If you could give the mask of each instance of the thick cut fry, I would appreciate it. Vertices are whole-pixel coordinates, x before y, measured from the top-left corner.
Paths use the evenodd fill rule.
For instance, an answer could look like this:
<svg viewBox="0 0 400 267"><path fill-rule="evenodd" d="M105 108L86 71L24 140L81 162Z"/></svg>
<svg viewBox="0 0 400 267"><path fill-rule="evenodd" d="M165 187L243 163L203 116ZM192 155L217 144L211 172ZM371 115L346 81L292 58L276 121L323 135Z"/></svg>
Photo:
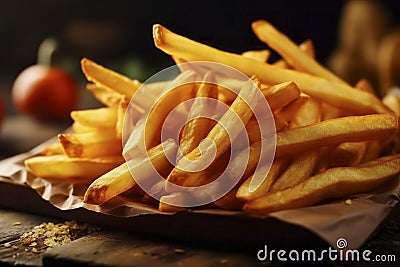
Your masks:
<svg viewBox="0 0 400 267"><path fill-rule="evenodd" d="M353 142L371 140L390 140L398 130L398 116L388 113L386 114L377 114L361 116L354 116L328 120L307 126L290 129L277 133L276 155L279 156L287 155L318 147L339 144L343 142Z"/></svg>
<svg viewBox="0 0 400 267"><path fill-rule="evenodd" d="M109 107L117 107L121 99L124 95L105 87L100 85L101 84L93 84L89 83L86 87L88 91L92 93L93 96L101 103Z"/></svg>
<svg viewBox="0 0 400 267"><path fill-rule="evenodd" d="M142 176L141 178L145 178L153 175L150 164L151 164L158 170L166 170L171 168L167 156L172 156L176 151L177 146L173 140L168 140L163 143L153 148L148 151L148 156L135 158L122 164L114 169L104 174L93 182L86 191L84 198L85 203L101 205L116 196L128 190L137 184L136 183L128 169L133 168L138 169Z"/></svg>
<svg viewBox="0 0 400 267"><path fill-rule="evenodd" d="M263 20L259 20L252 23L252 28L254 32L258 38L280 54L288 63L297 69L335 82L345 84L345 82L341 79L325 68L321 65L315 60L311 57L306 54L294 43L286 36L280 32L274 27L269 23Z"/></svg>
<svg viewBox="0 0 400 267"><path fill-rule="evenodd" d="M79 181L86 182L90 181L98 177L119 165L124 161L122 156L110 157L86 158L70 158L64 155L54 155L50 156L39 156L28 159L24 162L27 169L37 177L48 179L73 180L79 179Z"/></svg>
<svg viewBox="0 0 400 267"><path fill-rule="evenodd" d="M246 167L242 175L241 180L246 179L252 174L253 174L258 163L260 159L261 149L261 142L259 141L251 144L248 152L247 148L242 150L233 157L229 166L226 172L228 177L235 178L238 174L243 169L243 165L246 164Z"/></svg>
<svg viewBox="0 0 400 267"><path fill-rule="evenodd" d="M203 77L204 83L200 84L196 94L196 98L193 102L187 118L195 118L186 123L182 130L182 133L180 143L180 149L181 155L185 156L199 145L201 140L205 137L215 124L215 122L209 119L203 117L209 108L212 111L214 104L209 102L209 99L217 99L218 95L218 88L214 83L214 79L211 73L206 73L204 79Z"/></svg>
<svg viewBox="0 0 400 267"><path fill-rule="evenodd" d="M242 56L255 60L260 62L265 63L267 62L270 55L270 51L266 49L262 50L254 50L246 51L242 53Z"/></svg>
<svg viewBox="0 0 400 267"><path fill-rule="evenodd" d="M116 138L121 139L124 125L124 121L129 102L126 97L123 97L120 102L118 106L117 115L115 126L116 132Z"/></svg>
<svg viewBox="0 0 400 267"><path fill-rule="evenodd" d="M272 185L276 180L279 176L285 167L287 162L287 160L283 158L275 158L267 175L263 181L256 190L250 192L250 186L253 176L250 176L239 188L237 192L236 197L241 200L246 202L257 198L265 194L270 191Z"/></svg>
<svg viewBox="0 0 400 267"><path fill-rule="evenodd" d="M81 61L81 67L83 72L87 79L87 80L106 88L117 92L124 95L129 99L133 96L135 92L139 89L142 84L139 81L130 79L125 76L99 65L92 61L84 57Z"/></svg>
<svg viewBox="0 0 400 267"><path fill-rule="evenodd" d="M343 108L350 111L354 114L386 113L390 111L384 106L378 98L368 93L356 90L350 86L326 80L326 79L314 76L297 71L278 68L265 63L258 62L239 55L221 51L178 35L172 32L161 25L157 24L153 26L153 36L156 47L171 55L174 55L189 61L213 61L228 65L237 69L250 76L255 75L261 79L263 83L277 84L288 81L294 81L302 91L316 98L321 99L335 106Z"/></svg>
<svg viewBox="0 0 400 267"><path fill-rule="evenodd" d="M90 158L102 156L121 155L122 151L122 144L121 140L115 137L115 129L110 130L104 130L100 132L92 132L77 134L59 134L58 137L59 141L63 148L65 154L70 157L90 157Z"/></svg>
<svg viewBox="0 0 400 267"><path fill-rule="evenodd" d="M235 188L219 199L213 202L219 208L225 210L230 210L232 211L241 210L244 204L243 202L236 197L237 189Z"/></svg>
<svg viewBox="0 0 400 267"><path fill-rule="evenodd" d="M322 149L316 149L303 152L296 155L294 157L289 165L279 178L275 182L271 187L271 191L276 191L284 189L292 186L300 182L304 181L313 175L317 167L320 160L325 160L322 153Z"/></svg>
<svg viewBox="0 0 400 267"><path fill-rule="evenodd" d="M285 82L270 87L262 91L272 111L275 111L287 105L291 102L297 99L300 95L300 91L297 85L293 82Z"/></svg>
<svg viewBox="0 0 400 267"><path fill-rule="evenodd" d="M58 143L56 143L45 147L43 150L43 154L47 156L56 155L63 155L64 153L64 152L61 145Z"/></svg>
<svg viewBox="0 0 400 267"><path fill-rule="evenodd" d="M195 186L199 183L196 173L204 173L198 170L201 165L212 157L215 162L230 146L231 142L230 138L235 139L242 129L238 124L238 118L245 125L247 124L252 116L252 109L248 106L243 98L245 94L250 105L255 105L259 101L259 97L255 90L258 90L259 82L256 78L252 78L252 81L248 81L244 86L235 100L230 107L215 126L211 130L205 139L209 142L202 142L203 147L200 145L180 160L177 165L168 176L168 181L169 181L178 185ZM206 160L202 162L197 161L202 157ZM227 134L231 132L231 137ZM213 151L216 155L212 155ZM190 170L186 167L189 166ZM204 152L202 156L202 151Z"/></svg>
<svg viewBox="0 0 400 267"><path fill-rule="evenodd" d="M393 155L355 167L345 167L333 168L316 175L305 181L292 187L279 191L267 194L250 202L246 203L243 209L247 212L260 215L265 215L269 213L281 210L298 208L313 205L325 199L345 197L355 193L366 192L386 182L392 177L399 174L400 170L400 155Z"/></svg>
<svg viewBox="0 0 400 267"><path fill-rule="evenodd" d="M373 141L368 141L368 147L367 145L366 150L364 153L363 158L361 162L364 163L369 161L374 160L378 157L381 152L382 148L382 145L380 141L372 140Z"/></svg>
<svg viewBox="0 0 400 267"><path fill-rule="evenodd" d="M117 110L113 108L105 107L104 108L90 109L81 110L77 111L71 111L71 117L74 121L79 123L84 126L87 126L97 128L111 128L115 127L117 119Z"/></svg>
<svg viewBox="0 0 400 267"><path fill-rule="evenodd" d="M358 166L362 162L363 158L368 146L367 142L344 142L337 146L332 152L330 156L330 166L333 167Z"/></svg>

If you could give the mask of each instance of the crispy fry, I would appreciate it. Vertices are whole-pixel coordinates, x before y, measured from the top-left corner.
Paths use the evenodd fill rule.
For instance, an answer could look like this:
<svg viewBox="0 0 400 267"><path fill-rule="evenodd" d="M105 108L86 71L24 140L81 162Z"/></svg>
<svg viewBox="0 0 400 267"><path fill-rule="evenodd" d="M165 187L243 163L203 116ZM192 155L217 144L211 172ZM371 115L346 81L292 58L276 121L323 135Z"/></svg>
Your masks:
<svg viewBox="0 0 400 267"><path fill-rule="evenodd" d="M297 85L293 82L285 82L270 87L267 89L262 91L272 111L273 111L277 110L287 105L291 102L297 99L300 95L300 91Z"/></svg>
<svg viewBox="0 0 400 267"><path fill-rule="evenodd" d="M305 93L328 102L333 105L350 111L354 114L386 113L390 111L384 106L378 98L368 93L356 90L350 86L326 80L326 79L314 76L297 71L283 69L275 67L265 63L261 63L238 55L221 51L178 35L172 32L161 25L157 24L153 26L153 36L156 47L171 55L174 55L189 61L196 61L200 60L213 61L225 64L235 68L250 76L255 75L261 79L263 83L277 84L288 81L294 81L300 88Z"/></svg>
<svg viewBox="0 0 400 267"><path fill-rule="evenodd" d="M60 155L64 154L64 152L61 145L58 143L56 143L45 147L43 150L43 154L47 156L56 155Z"/></svg>
<svg viewBox="0 0 400 267"><path fill-rule="evenodd" d="M265 63L267 62L270 55L270 51L266 49L262 50L254 50L246 51L242 53L242 56L255 60L260 62Z"/></svg>
<svg viewBox="0 0 400 267"><path fill-rule="evenodd" d="M240 186L237 192L236 197L241 200L247 202L251 200L255 199L263 195L270 191L272 185L276 180L279 176L287 164L287 160L284 158L275 158L274 162L273 162L269 171L266 177L256 190L250 192L250 189L249 189L252 178L251 176Z"/></svg>
<svg viewBox="0 0 400 267"><path fill-rule="evenodd" d="M196 94L196 98L193 103L189 112L188 118L196 118L191 120L183 127L182 132L182 136L180 142L180 150L182 155L185 156L199 145L200 141L205 137L215 124L215 122L209 119L205 118L201 118L204 114L206 112L205 109L213 109L212 104L206 103L204 98L211 99L217 99L218 95L218 91L217 87L214 83L214 79L212 73L206 73L204 79L204 83L200 84Z"/></svg>
<svg viewBox="0 0 400 267"><path fill-rule="evenodd" d="M238 126L237 116L245 126L253 115L252 110L246 103L242 97L246 95L248 100L254 105L258 100L258 96L254 90L258 90L259 82L256 78L252 78L252 81L247 82L242 89L239 94L226 113L221 118L218 123L214 126L205 139L209 142L202 142L203 147L200 145L179 161L177 165L168 176L168 181L169 181L178 185L195 186L199 183L198 178L193 171L189 172L187 170L187 165L196 168L194 169L200 168L198 164L202 164L205 162L197 162L202 157L206 157L208 159L213 156L211 154L215 145L215 153L214 160L216 160L228 149L231 144L230 138L235 139L241 129ZM235 133L233 136L228 136L228 132ZM202 151L209 153L203 156Z"/></svg>
<svg viewBox="0 0 400 267"><path fill-rule="evenodd" d="M118 106L117 115L115 126L116 132L116 137L117 139L121 139L124 125L124 121L129 102L126 98L127 97L123 97L120 102Z"/></svg>
<svg viewBox="0 0 400 267"><path fill-rule="evenodd" d="M292 186L300 182L304 181L313 175L317 168L320 160L325 160L323 153L321 149L316 149L303 152L296 155L294 157L289 165L279 178L275 182L271 187L271 191L276 191L284 189Z"/></svg>
<svg viewBox="0 0 400 267"><path fill-rule="evenodd" d="M63 148L65 154L69 157L91 157L89 158L104 156L121 155L122 149L122 144L121 140L116 138L115 133L115 128L110 130L104 130L100 132L94 132L71 134L59 134L58 137L59 141Z"/></svg>
<svg viewBox="0 0 400 267"><path fill-rule="evenodd" d="M122 75L104 67L99 65L92 61L84 57L81 61L81 66L82 70L88 81L90 81L96 84L124 95L129 99L133 96L136 91L140 88L141 84L138 80L132 80Z"/></svg>
<svg viewBox="0 0 400 267"><path fill-rule="evenodd" d="M269 23L263 20L259 20L252 23L252 28L254 32L259 39L264 42L277 52L291 65L297 69L301 71L315 75L338 83L345 84L345 82L341 79L325 68L312 58L305 53L285 35L279 31Z"/></svg>
<svg viewBox="0 0 400 267"><path fill-rule="evenodd" d="M83 182L87 182L100 176L104 173L114 168L123 162L123 158L121 156L109 157L85 158L71 158L64 155L54 155L50 156L39 156L27 159L25 163L26 168L37 177L48 179L55 179L66 180L77 179Z"/></svg>
<svg viewBox="0 0 400 267"><path fill-rule="evenodd" d="M358 166L362 162L363 158L368 146L367 141L363 142L346 142L342 143L335 148L332 152L330 156L330 166L333 167Z"/></svg>
<svg viewBox="0 0 400 267"><path fill-rule="evenodd" d="M267 194L250 202L246 203L243 209L247 212L260 215L265 215L272 212L287 209L299 208L315 204L325 199L332 198L338 198L348 196L355 193L366 192L386 182L392 177L399 174L400 170L400 155L393 155L355 167L347 167L333 168L314 176L307 180L292 187L279 191Z"/></svg>
<svg viewBox="0 0 400 267"><path fill-rule="evenodd" d="M171 168L166 155L173 155L176 151L177 146L173 140L168 140L163 143L153 148L148 151L148 156L135 158L126 163L124 163L108 172L104 174L93 182L86 191L84 198L85 203L101 205L116 196L128 190L137 184L136 183L129 170L131 168L135 168L140 171L141 175L145 178L154 174L149 170L153 169L148 164L152 164L157 170L162 169L166 170Z"/></svg>
<svg viewBox="0 0 400 267"><path fill-rule="evenodd" d="M101 103L109 107L117 107L121 99L124 95L110 89L99 84L93 84L89 83L86 87L89 92L91 92L94 97Z"/></svg>
<svg viewBox="0 0 400 267"><path fill-rule="evenodd" d="M343 142L353 142L371 140L390 140L398 130L398 117L392 114L389 113L385 114L377 114L361 116L354 116L328 120L308 126L300 127L291 129L277 133L277 138L276 155L281 156L291 154L318 147L339 144Z"/></svg>
<svg viewBox="0 0 400 267"><path fill-rule="evenodd" d="M105 107L104 108L90 109L81 110L77 111L71 111L71 118L76 122L82 125L97 128L111 128L115 127L117 119L117 110L113 108Z"/></svg>
<svg viewBox="0 0 400 267"><path fill-rule="evenodd" d="M282 108L277 113L283 120L289 123L290 123L295 119L295 115L302 105L307 102L310 98L308 95L301 92L298 98Z"/></svg>

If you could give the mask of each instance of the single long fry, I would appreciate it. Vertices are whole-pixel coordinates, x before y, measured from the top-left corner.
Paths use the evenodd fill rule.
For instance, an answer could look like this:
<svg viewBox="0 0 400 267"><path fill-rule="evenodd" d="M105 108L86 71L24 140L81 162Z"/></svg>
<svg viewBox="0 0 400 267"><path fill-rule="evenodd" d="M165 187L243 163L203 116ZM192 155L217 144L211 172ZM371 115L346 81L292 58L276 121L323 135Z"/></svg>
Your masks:
<svg viewBox="0 0 400 267"><path fill-rule="evenodd" d="M115 126L116 134L116 138L121 139L123 130L125 117L126 113L129 103L128 99L125 97L123 97L120 102L118 106L117 115Z"/></svg>
<svg viewBox="0 0 400 267"><path fill-rule="evenodd" d="M300 88L304 92L316 98L321 99L331 104L345 109L357 114L385 113L389 112L388 108L384 106L378 98L368 93L356 90L350 86L326 80L326 79L314 76L297 71L278 68L265 63L261 63L244 57L240 55L224 52L197 42L176 34L172 32L161 25L157 24L153 26L153 36L156 47L171 55L174 55L189 61L212 61L222 63L228 65L237 69L249 76L255 75L261 79L263 83L267 83L276 84L288 81L294 81Z"/></svg>
<svg viewBox="0 0 400 267"><path fill-rule="evenodd" d="M276 211L303 207L315 204L325 199L345 197L355 193L366 192L386 182L392 177L400 173L400 154L379 159L357 167L345 167L333 168L314 176L307 180L292 187L279 191L267 194L263 196L245 204L244 211L255 214L264 215Z"/></svg>
<svg viewBox="0 0 400 267"><path fill-rule="evenodd" d="M124 95L110 89L99 84L93 84L89 83L86 87L89 92L101 103L109 107L117 107L120 101Z"/></svg>
<svg viewBox="0 0 400 267"><path fill-rule="evenodd" d="M191 108L188 115L188 118L195 118L186 123L182 130L182 136L180 142L180 153L184 156L190 152L198 146L200 142L207 134L215 124L215 122L211 120L206 118L202 118L205 114L206 110L213 109L214 103L210 103L208 99L217 99L218 95L218 88L214 83L214 79L211 73L206 73L204 79L204 83L200 84L196 94L196 98L192 104ZM207 100L203 99L207 97Z"/></svg>
<svg viewBox="0 0 400 267"><path fill-rule="evenodd" d="M202 162L197 163L201 157L205 157L205 161L210 159L207 157L214 157L213 160L217 160L229 147L232 144L230 138L235 139L242 129L238 126L238 122L236 118L240 119L245 126L248 123L253 114L251 109L243 98L245 95L250 103L250 105L256 105L259 97L255 91L258 90L259 82L256 78L251 78L252 81L248 81L244 86L235 100L230 107L215 126L211 130L205 139L209 142L203 142L203 147L199 145L196 149L193 150L179 161L177 165L168 176L168 181L180 185L191 186L198 185L199 181L195 171L188 171L187 165L191 168L197 169ZM227 135L229 131L232 135L231 136ZM210 155L215 150L215 155ZM204 155L201 154L203 150Z"/></svg>
<svg viewBox="0 0 400 267"><path fill-rule="evenodd" d="M108 128L97 127L93 127L82 125L82 124L78 122L74 122L72 125L72 129L74 133L83 133L94 132L101 131ZM110 130L113 128L109 128Z"/></svg>
<svg viewBox="0 0 400 267"><path fill-rule="evenodd" d="M253 176L250 176L239 188L237 192L237 198L241 200L246 202L257 198L265 194L270 191L272 185L280 175L287 163L287 160L284 158L275 158L267 175L261 184L257 188L257 189L251 192L250 190L250 186Z"/></svg>
<svg viewBox="0 0 400 267"><path fill-rule="evenodd" d="M101 205L116 196L128 190L137 184L136 183L131 174L128 168L134 168L140 171L143 179L154 174L150 170L152 169L151 164L158 170L163 170L170 169L170 165L166 155L172 156L176 151L177 146L173 140L168 140L163 143L151 149L147 152L148 156L135 158L126 163L126 162L104 174L93 182L86 191L84 198L85 203Z"/></svg>
<svg viewBox="0 0 400 267"><path fill-rule="evenodd" d="M90 109L80 110L71 112L71 117L75 122L79 122L81 125L98 128L96 127L105 128L111 128L115 127L117 119L117 110L113 108L105 107L104 108Z"/></svg>
<svg viewBox="0 0 400 267"><path fill-rule="evenodd" d="M136 80L132 80L125 76L115 72L100 65L84 57L81 61L81 67L83 72L87 79L87 80L106 88L117 92L124 95L129 99L133 96L135 92L139 89L142 84Z"/></svg>
<svg viewBox="0 0 400 267"><path fill-rule="evenodd" d="M242 53L242 56L258 61L263 63L267 62L270 55L270 51L266 49L262 50L254 50L246 51Z"/></svg>
<svg viewBox="0 0 400 267"><path fill-rule="evenodd" d="M345 82L341 79L318 63L318 62L311 57L306 54L294 43L286 36L269 23L263 20L259 20L252 23L252 28L254 32L258 38L280 54L289 64L293 66L297 69L335 82L345 84Z"/></svg>
<svg viewBox="0 0 400 267"><path fill-rule="evenodd" d="M390 140L398 130L399 124L397 115L388 113L386 114L377 114L361 116L354 116L328 120L307 126L290 129L277 133L276 155L281 156L291 154L318 147L339 144L343 142L353 142L371 140Z"/></svg>
<svg viewBox="0 0 400 267"><path fill-rule="evenodd" d="M63 147L64 152L67 156L72 157L97 157L102 156L121 155L122 151L122 144L121 140L115 137L115 128L110 130L104 130L100 132L93 132L74 134L59 134L58 137L60 143Z"/></svg>
<svg viewBox="0 0 400 267"><path fill-rule="evenodd" d="M279 109L287 105L291 102L297 99L300 95L300 91L297 85L293 82L289 81L272 86L262 91L272 111L278 110Z"/></svg>
<svg viewBox="0 0 400 267"><path fill-rule="evenodd" d="M25 165L29 171L37 177L48 179L53 179L68 180L79 179L79 181L86 182L94 179L114 168L124 161L122 156L89 158L70 158L64 155L53 155L51 156L38 156L25 160Z"/></svg>

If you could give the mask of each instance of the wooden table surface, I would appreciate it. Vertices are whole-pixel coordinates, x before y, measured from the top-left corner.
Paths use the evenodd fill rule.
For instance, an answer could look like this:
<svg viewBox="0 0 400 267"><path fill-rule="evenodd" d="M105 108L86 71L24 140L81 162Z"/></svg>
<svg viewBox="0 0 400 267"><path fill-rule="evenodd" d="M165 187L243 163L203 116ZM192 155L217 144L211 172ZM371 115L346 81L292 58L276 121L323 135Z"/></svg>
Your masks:
<svg viewBox="0 0 400 267"><path fill-rule="evenodd" d="M138 235L132 232L120 231L113 229L102 229L94 233L87 234L69 243L47 251L32 252L29 247L22 244L20 238L21 234L44 222L63 222L63 212L58 210L47 213L47 210L29 210L19 207L12 209L7 205L2 205L7 198L7 188L3 188L3 192L0 195L0 266L124 266L278 266L282 266L278 263L259 262L256 257L257 249L251 249L243 250L233 247L191 242ZM24 117L16 116L6 121L2 128L0 139L1 158L5 158L27 150L56 134L68 126L68 122L50 125L36 122ZM361 249L369 249L376 253L392 254L396 256L397 262L385 266L399 266L400 256L400 205L397 205L375 233ZM339 266L365 266L365 263L343 263ZM371 263L370 266L379 266ZM13 246L4 245L7 243ZM44 206L49 204L44 202Z"/></svg>

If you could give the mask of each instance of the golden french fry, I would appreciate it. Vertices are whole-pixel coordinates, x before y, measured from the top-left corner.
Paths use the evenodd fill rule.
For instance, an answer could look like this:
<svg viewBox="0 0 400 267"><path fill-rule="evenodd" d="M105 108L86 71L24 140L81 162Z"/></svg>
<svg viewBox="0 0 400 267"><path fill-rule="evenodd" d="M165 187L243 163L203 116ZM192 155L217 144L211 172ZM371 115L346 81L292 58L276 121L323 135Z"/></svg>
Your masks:
<svg viewBox="0 0 400 267"><path fill-rule="evenodd" d="M132 80L125 76L115 72L100 65L84 57L81 61L81 67L83 72L87 79L87 80L106 88L112 90L116 92L125 95L129 100L133 96L135 92L139 89L142 84L136 80Z"/></svg>
<svg viewBox="0 0 400 267"><path fill-rule="evenodd" d="M242 56L258 61L263 63L267 62L270 55L270 51L266 49L262 50L252 50L246 51L242 53Z"/></svg>
<svg viewBox="0 0 400 267"><path fill-rule="evenodd" d="M326 146L338 144L345 142L353 142L371 140L390 140L399 129L398 116L388 113L385 114L378 114L359 116L353 116L328 120L317 123L307 126L290 129L277 133L276 156L283 156L322 146Z"/></svg>
<svg viewBox="0 0 400 267"><path fill-rule="evenodd" d="M307 102L310 98L308 95L301 92L298 98L282 108L277 113L283 120L290 124L295 118L295 115L302 105Z"/></svg>
<svg viewBox="0 0 400 267"><path fill-rule="evenodd" d="M335 148L332 152L330 156L330 166L333 167L358 166L362 162L363 158L368 146L368 142L346 142L342 143Z"/></svg>
<svg viewBox="0 0 400 267"><path fill-rule="evenodd" d="M59 141L63 148L65 155L73 158L76 157L90 157L90 158L102 156L121 155L122 149L122 144L121 140L116 138L115 133L115 129L107 130L106 129L99 132L94 132L71 134L59 134L58 137Z"/></svg>
<svg viewBox="0 0 400 267"><path fill-rule="evenodd" d="M270 191L276 191L284 189L292 186L300 182L304 181L313 175L317 168L320 160L324 159L322 149L311 150L302 152L294 156L291 162L283 173L277 179L273 184Z"/></svg>
<svg viewBox="0 0 400 267"><path fill-rule="evenodd" d="M319 102L314 100L315 99L309 99L309 100L299 107L295 115L295 116L291 122L291 127L298 127L305 126L320 122L322 120L321 111L321 106Z"/></svg>
<svg viewBox="0 0 400 267"><path fill-rule="evenodd" d="M366 192L386 182L392 177L399 174L400 170L400 155L392 155L355 167L341 167L329 169L310 178L309 179L294 186L280 191L269 193L245 204L243 210L246 212L261 215L265 215L269 213L281 210L298 208L313 205L325 199L345 197L355 193Z"/></svg>
<svg viewBox="0 0 400 267"><path fill-rule="evenodd" d="M187 166L198 168L203 162L198 161L201 157L210 158L215 146L214 162L230 147L231 143L230 137L235 140L236 136L229 136L228 132L239 134L240 127L238 127L236 118L240 119L245 126L253 115L252 110L243 99L244 94L252 106L259 100L255 90L258 90L259 82L256 78L253 78L245 84L241 90L238 96L227 111L220 119L218 123L214 126L205 139L209 142L203 142L196 148L180 160L179 160L177 165L169 175L167 180L178 185L193 186L199 185L200 179L198 179L198 175L203 175L202 170L196 174L194 170L189 172ZM202 155L202 151L208 152L206 154Z"/></svg>
<svg viewBox="0 0 400 267"><path fill-rule="evenodd" d="M386 94L383 98L383 100L382 100L385 105L398 116L400 116L400 97L399 95L391 94Z"/></svg>
<svg viewBox="0 0 400 267"><path fill-rule="evenodd" d="M295 100L300 97L300 90L297 85L293 82L289 81L272 86L262 91L272 111L275 111L287 105L291 102Z"/></svg>
<svg viewBox="0 0 400 267"><path fill-rule="evenodd" d="M200 142L214 126L215 122L211 120L206 118L202 118L202 116L205 112L205 109L209 109L213 107L212 106L204 102L204 98L211 99L217 99L218 95L218 91L217 87L214 83L214 79L211 73L206 73L204 79L203 77L204 83L200 84L197 90L196 98L192 104L191 108L188 115L188 118L195 118L186 123L182 130L182 133L180 141L180 151L183 156L187 155L190 152L198 146Z"/></svg>
<svg viewBox="0 0 400 267"><path fill-rule="evenodd" d="M73 129L74 133L84 133L100 131L104 129L104 128L97 127L93 127L82 125L81 123L77 122L73 122L72 127L72 131Z"/></svg>
<svg viewBox="0 0 400 267"><path fill-rule="evenodd" d="M251 181L253 177L251 176L240 186L237 192L236 197L240 200L247 202L251 200L255 199L265 194L270 191L272 185L279 176L287 164L287 160L284 158L275 158L273 162L267 175L263 181L258 187L257 189L251 192L249 189Z"/></svg>
<svg viewBox="0 0 400 267"><path fill-rule="evenodd" d="M99 84L87 84L86 89L90 92L91 92L94 97L101 103L109 107L117 107L121 99L124 95L110 89Z"/></svg>
<svg viewBox="0 0 400 267"><path fill-rule="evenodd" d="M47 179L74 180L78 179L79 181L86 182L94 179L114 168L123 162L123 156L88 158L71 158L64 155L53 155L51 156L38 156L25 160L25 165L28 170L36 176Z"/></svg>
<svg viewBox="0 0 400 267"><path fill-rule="evenodd" d="M60 155L64 154L64 152L61 145L58 143L56 143L45 147L43 150L43 154L47 156L56 155Z"/></svg>
<svg viewBox="0 0 400 267"><path fill-rule="evenodd" d="M116 138L121 139L124 125L124 121L129 102L126 98L127 97L123 97L120 102L118 106L117 115L115 126L116 132Z"/></svg>
<svg viewBox="0 0 400 267"><path fill-rule="evenodd" d="M214 201L214 204L219 208L225 210L229 210L234 211L241 210L244 204L243 202L236 197L237 189L235 188L229 192L218 200Z"/></svg>
<svg viewBox="0 0 400 267"><path fill-rule="evenodd" d="M126 162L106 173L104 172L102 176L98 178L90 185L85 194L84 199L85 203L100 205L106 202L112 198L128 190L136 185L136 183L131 174L129 169L135 168L143 176L140 178L145 178L153 175L150 164L151 164L158 170L166 170L171 169L167 156L173 155L176 151L177 145L171 138L163 143L151 149L147 152L148 156L142 157L138 157Z"/></svg>
<svg viewBox="0 0 400 267"><path fill-rule="evenodd" d="M385 113L389 112L388 108L384 106L378 98L368 93L356 90L350 86L321 78L297 71L283 69L243 57L243 56L221 51L178 35L172 32L161 25L157 24L153 26L153 36L156 47L171 55L174 55L189 61L213 61L228 65L237 69L249 76L255 75L260 78L263 83L276 84L288 81L292 81L296 83L303 92L315 98L324 100L332 105L348 110L355 114Z"/></svg>
<svg viewBox="0 0 400 267"><path fill-rule="evenodd" d="M82 125L97 128L111 128L115 127L117 120L117 110L114 108L105 107L103 108L91 109L79 110L71 112L71 118L76 122Z"/></svg>
<svg viewBox="0 0 400 267"><path fill-rule="evenodd" d="M299 49L308 56L314 59L315 59L315 50L313 42L311 39L307 39L299 45Z"/></svg>
<svg viewBox="0 0 400 267"><path fill-rule="evenodd" d="M368 92L372 94L376 95L376 92L370 82L366 79L360 79L355 86L355 88L356 88L363 91Z"/></svg>
<svg viewBox="0 0 400 267"><path fill-rule="evenodd" d="M311 57L305 53L294 43L286 36L269 23L263 20L259 20L252 23L252 28L254 32L258 38L280 54L288 63L297 69L301 71L315 75L338 83L345 84L345 82L341 79L318 63L318 62Z"/></svg>
<svg viewBox="0 0 400 267"><path fill-rule="evenodd" d="M186 210L186 208L184 207L176 206L168 204L166 203L171 202L171 199L175 199L173 200L176 201L182 202L189 197L193 197L185 193L179 192L177 192L172 194L163 196L160 199L159 205L158 207L159 211L163 212L174 213L180 211Z"/></svg>
<svg viewBox="0 0 400 267"><path fill-rule="evenodd" d="M372 140L373 141L368 141L368 144L364 153L361 163L363 163L374 160L380 155L382 149L382 145L380 141Z"/></svg>

